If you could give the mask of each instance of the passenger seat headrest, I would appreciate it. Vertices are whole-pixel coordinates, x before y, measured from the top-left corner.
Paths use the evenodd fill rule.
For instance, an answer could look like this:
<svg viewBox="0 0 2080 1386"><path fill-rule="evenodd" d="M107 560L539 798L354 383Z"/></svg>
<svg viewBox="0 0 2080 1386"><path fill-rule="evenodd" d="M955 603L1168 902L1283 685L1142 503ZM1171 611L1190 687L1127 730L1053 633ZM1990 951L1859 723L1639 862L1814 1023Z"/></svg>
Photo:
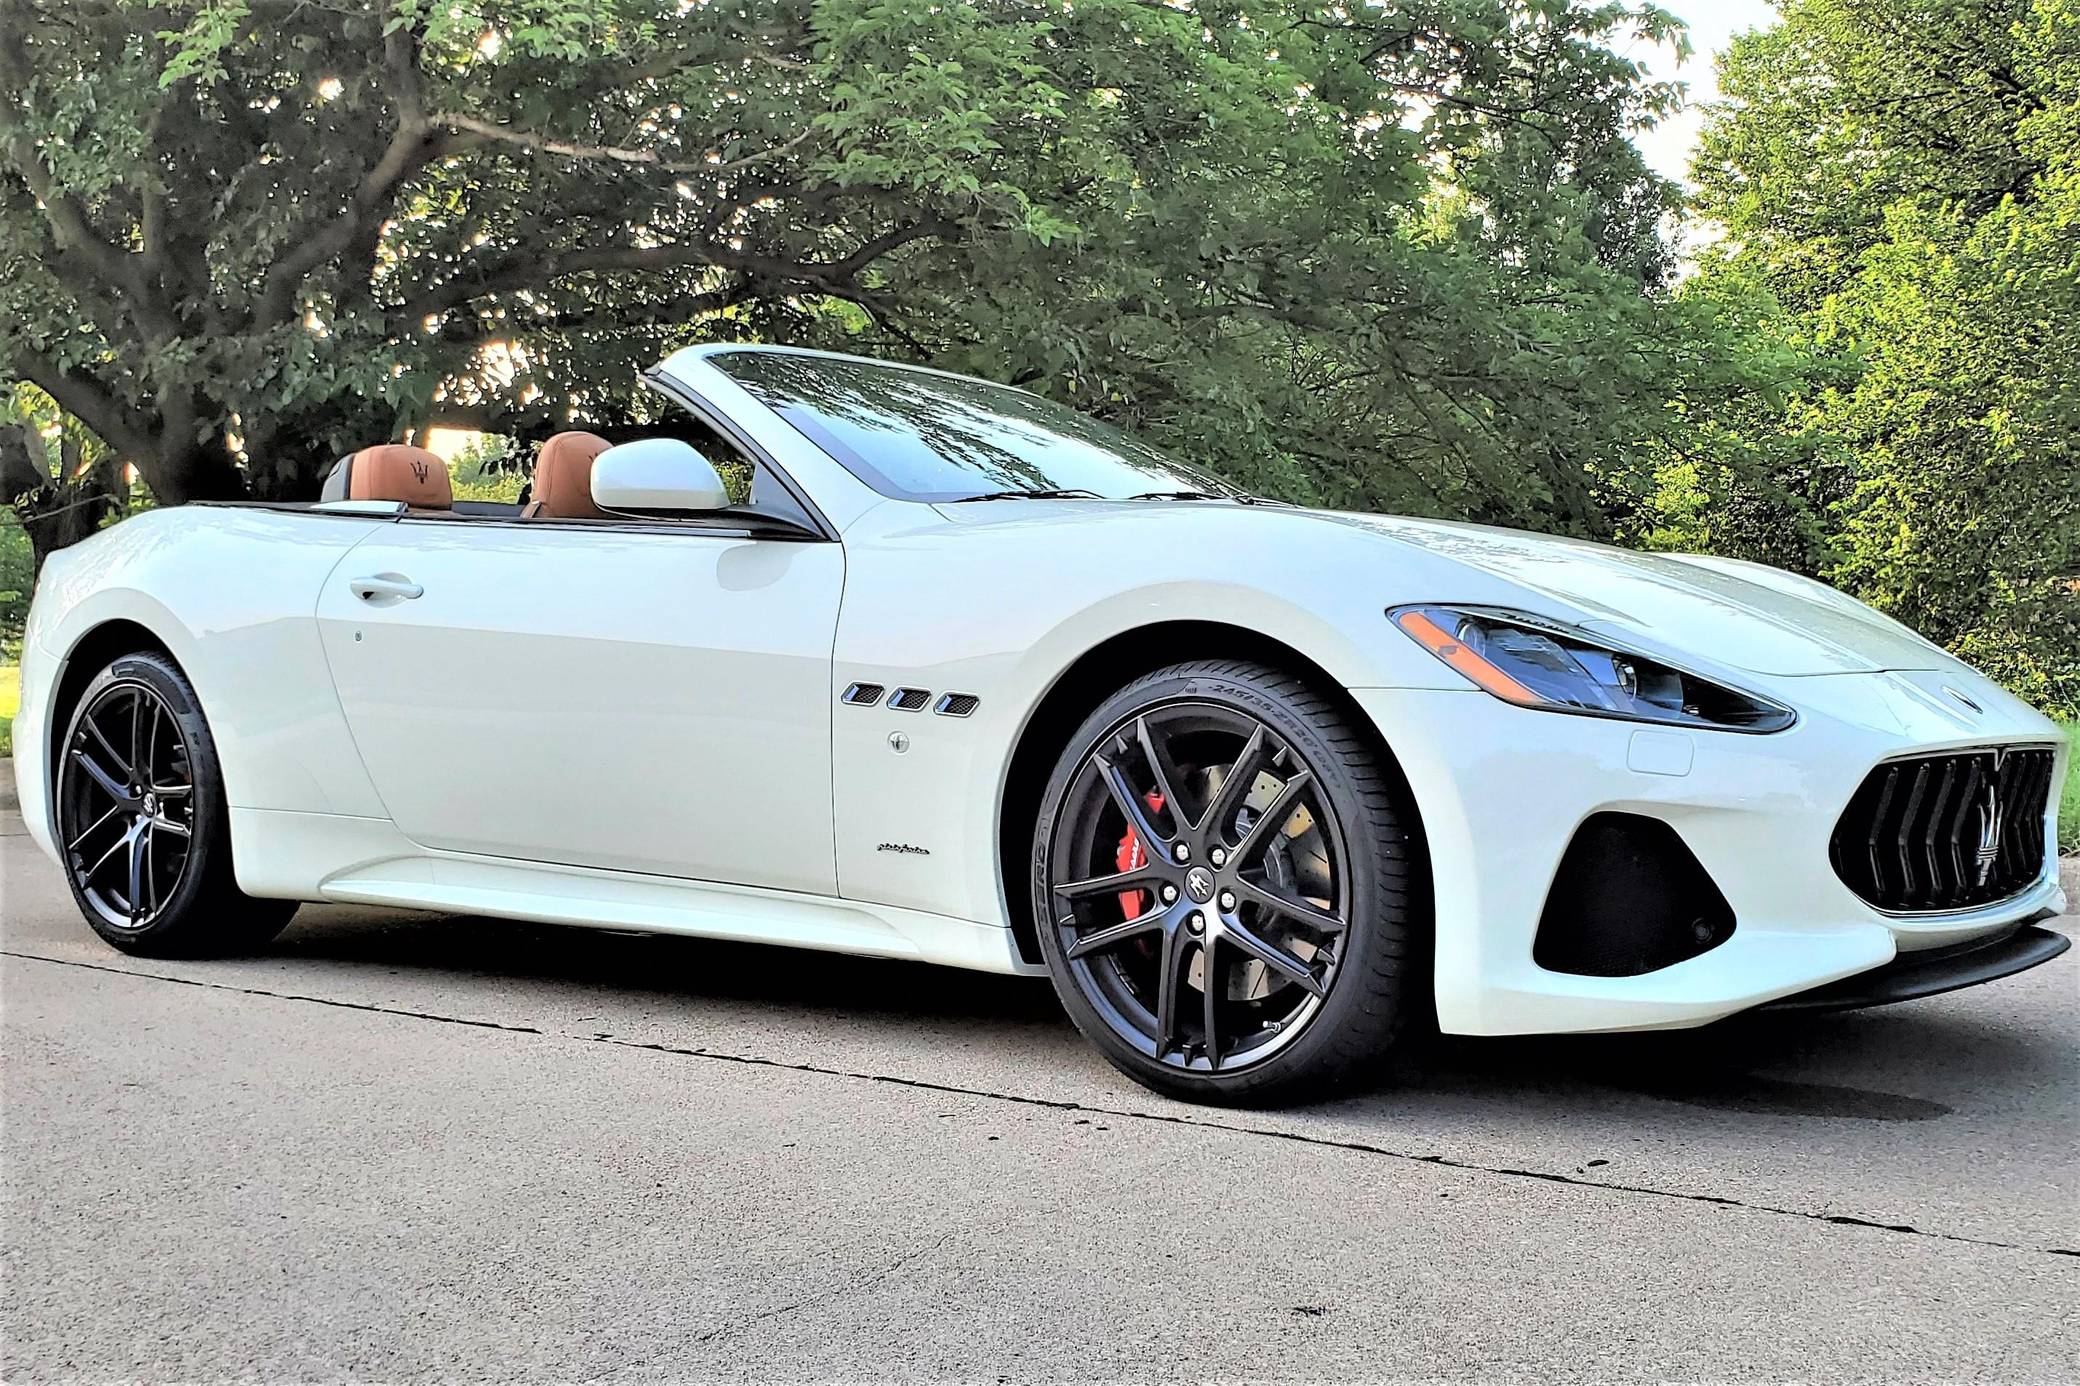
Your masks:
<svg viewBox="0 0 2080 1386"><path fill-rule="evenodd" d="M568 431L551 436L540 449L532 481L532 501L524 513L527 518L554 519L600 519L611 518L593 502L590 477L596 458L610 447L608 440L588 432Z"/></svg>
<svg viewBox="0 0 2080 1386"><path fill-rule="evenodd" d="M323 487L321 500L398 501L413 509L447 511L453 508L452 483L446 463L425 449L399 444L387 444L363 449L341 459L334 466Z"/></svg>

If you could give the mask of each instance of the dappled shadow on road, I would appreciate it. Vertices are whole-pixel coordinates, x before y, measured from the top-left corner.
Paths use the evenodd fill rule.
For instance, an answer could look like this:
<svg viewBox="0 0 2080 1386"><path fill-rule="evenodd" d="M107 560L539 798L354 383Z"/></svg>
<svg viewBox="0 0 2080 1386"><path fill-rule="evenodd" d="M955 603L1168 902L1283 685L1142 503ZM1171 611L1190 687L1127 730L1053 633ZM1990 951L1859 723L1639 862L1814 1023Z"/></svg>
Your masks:
<svg viewBox="0 0 2080 1386"><path fill-rule="evenodd" d="M2005 1095L2069 1082L2070 1053L2057 1042L1940 1000L1865 1013L1757 1013L1698 1030L1619 1035L1493 1038L1431 1037L1375 1089L1327 1105L1346 1116L1417 1108L1571 1112L1638 1109L1642 1100L1741 1116L1892 1122L1926 1121L2003 1101ZM1046 981L750 944L609 932L466 917L418 918L311 907L270 951L279 960L508 983L604 990L652 1006L771 1008L776 1021L802 1016L929 1045L1018 1035L1023 1059L1085 1069L1098 1063L1064 1017Z"/></svg>

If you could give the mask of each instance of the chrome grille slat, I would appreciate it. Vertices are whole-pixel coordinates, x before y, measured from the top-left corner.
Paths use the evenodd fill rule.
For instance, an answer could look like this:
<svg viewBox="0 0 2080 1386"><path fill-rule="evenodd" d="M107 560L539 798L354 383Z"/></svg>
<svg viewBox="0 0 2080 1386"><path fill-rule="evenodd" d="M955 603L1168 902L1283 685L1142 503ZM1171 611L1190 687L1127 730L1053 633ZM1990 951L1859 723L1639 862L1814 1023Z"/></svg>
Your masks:
<svg viewBox="0 0 2080 1386"><path fill-rule="evenodd" d="M1921 913L1982 907L2014 896L2036 882L2044 868L2047 850L2044 823L2053 786L2054 753L2048 748L2035 746L2000 749L1985 748L1900 759L1876 767L1854 794L1836 826L1829 850L1837 875L1864 901L1893 913ZM1997 831L1988 832L1988 801L1998 806Z"/></svg>

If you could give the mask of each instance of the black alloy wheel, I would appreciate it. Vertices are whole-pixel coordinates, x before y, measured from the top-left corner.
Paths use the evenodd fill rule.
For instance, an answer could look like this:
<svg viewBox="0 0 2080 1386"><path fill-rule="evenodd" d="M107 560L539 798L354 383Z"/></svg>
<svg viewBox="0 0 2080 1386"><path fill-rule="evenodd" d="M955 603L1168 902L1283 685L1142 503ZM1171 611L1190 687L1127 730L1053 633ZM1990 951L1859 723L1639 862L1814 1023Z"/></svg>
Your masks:
<svg viewBox="0 0 2080 1386"><path fill-rule="evenodd" d="M66 860L80 901L108 928L134 931L149 928L178 890L193 851L194 771L187 746L167 702L142 678L113 679L79 709L65 753L61 820Z"/></svg>
<svg viewBox="0 0 2080 1386"><path fill-rule="evenodd" d="M123 951L151 955L201 954L254 946L278 933L297 907L293 902L252 899L238 890L232 875L228 817L213 742L186 676L163 655L142 653L118 657L83 690L57 749L55 827L73 894L88 922L104 940Z"/></svg>
<svg viewBox="0 0 2080 1386"><path fill-rule="evenodd" d="M1178 666L1136 681L1094 713L1066 752L1044 801L1035 854L1034 907L1051 972L1072 1018L1118 1066L1153 1088L1203 1100L1240 1101L1319 1087L1385 1052L1407 1013L1411 844L1385 774L1332 706L1299 681L1259 665L1217 662Z"/></svg>

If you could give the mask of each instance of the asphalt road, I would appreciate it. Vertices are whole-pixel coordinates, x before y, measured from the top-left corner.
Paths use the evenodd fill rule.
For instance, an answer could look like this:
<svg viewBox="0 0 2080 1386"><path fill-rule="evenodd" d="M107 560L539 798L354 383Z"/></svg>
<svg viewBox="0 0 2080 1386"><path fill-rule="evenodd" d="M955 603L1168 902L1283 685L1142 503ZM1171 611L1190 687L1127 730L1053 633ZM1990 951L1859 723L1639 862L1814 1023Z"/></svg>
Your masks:
<svg viewBox="0 0 2080 1386"><path fill-rule="evenodd" d="M1855 1016L1757 1018L1686 1035L1441 1043L1420 1074L1378 1092L1298 1112L1222 1113L1165 1102L1117 1078L1072 1032L1043 984L749 947L335 908L308 908L266 956L198 965L127 960L96 942L12 814L0 820L0 1377L667 1380L730 1378L2010 1378L2080 1378L2080 1007L2076 957L1983 989Z"/></svg>

